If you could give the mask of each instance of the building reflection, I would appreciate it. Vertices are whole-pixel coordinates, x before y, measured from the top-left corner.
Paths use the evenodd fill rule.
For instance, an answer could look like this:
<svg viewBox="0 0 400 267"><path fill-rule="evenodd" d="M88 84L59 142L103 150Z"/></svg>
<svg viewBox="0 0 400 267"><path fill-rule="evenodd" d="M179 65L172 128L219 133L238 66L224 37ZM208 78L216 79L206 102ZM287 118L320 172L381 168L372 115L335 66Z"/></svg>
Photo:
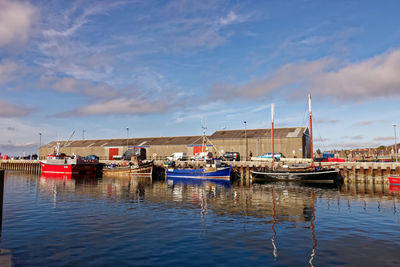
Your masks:
<svg viewBox="0 0 400 267"><path fill-rule="evenodd" d="M302 229L307 228L307 234L310 238L308 263L312 266L317 254L317 245L318 221L316 217L318 206L318 199L323 198L326 209L346 206L349 210L355 199L358 203L363 203L364 209L375 208L380 212L381 203L393 203L395 212L397 211L396 204L400 195L400 188L394 188L385 186L358 184L345 184L340 187L313 184L281 183L254 184L249 187L221 184L213 182L187 182L172 180L152 180L146 177L119 178L67 177L49 177L41 176L39 180L39 191L53 196L53 204L56 205L58 196L61 192L71 194L82 194L94 199L99 197L115 201L124 201L132 203L137 203L143 201L170 206L176 209L185 209L189 207L192 211L198 209L201 226L201 235L206 234L207 226L207 217L210 213L214 216L243 217L258 223L265 225L266 239L271 246L271 254L274 259L279 259L279 224L287 226L287 222Z"/></svg>

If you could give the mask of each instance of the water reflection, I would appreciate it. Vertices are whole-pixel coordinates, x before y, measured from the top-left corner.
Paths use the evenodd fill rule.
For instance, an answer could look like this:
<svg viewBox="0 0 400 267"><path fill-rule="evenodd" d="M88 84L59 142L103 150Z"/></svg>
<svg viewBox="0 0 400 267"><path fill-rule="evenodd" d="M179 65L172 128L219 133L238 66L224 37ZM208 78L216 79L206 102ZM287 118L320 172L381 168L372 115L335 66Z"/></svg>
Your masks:
<svg viewBox="0 0 400 267"><path fill-rule="evenodd" d="M33 203L27 200L32 187L41 205L38 219L49 218L55 222L69 222L62 227L69 227L65 234L74 237L62 246L75 246L76 238L83 242L82 247L98 246L94 242L116 244L115 251L122 251L133 260L148 259L147 265L164 263L173 265L190 262L197 255L210 255L210 259L198 257L196 263L209 264L216 263L245 265L249 263L268 265L325 265L337 262L343 264L356 262L346 250L362 249L359 240L363 240L380 253L385 253L396 259L386 248L400 245L399 229L400 219L397 209L400 189L382 185L356 184L331 185L323 184L304 184L283 182L255 183L250 186L203 181L168 179L150 179L146 177L116 178L76 177L29 177L18 174L8 175L7 184L8 192L17 192L21 188L30 188L21 194L8 194L6 233L13 233L17 238L7 237L11 241L6 245L22 258L22 240L18 233L28 217L30 226L34 227L34 219L37 212ZM86 240L81 234L82 224L91 234L92 239ZM102 247L92 253L101 253L107 257L108 249ZM27 209L24 220L16 220ZM85 219L72 220L67 216L74 216ZM41 220L40 226L40 231L46 231ZM13 230L14 222L21 224ZM369 255L360 253L360 257L369 257ZM101 231L106 232L104 236L98 236ZM117 257L111 255L109 263ZM150 249L137 250L143 246ZM25 197L24 201L19 201L19 197ZM47 205L52 210L46 211ZM115 234L118 238L110 239ZM69 254L66 248L63 253ZM399 263L399 259L392 262Z"/></svg>
<svg viewBox="0 0 400 267"><path fill-rule="evenodd" d="M340 186L329 184L304 184L285 182L256 183L249 187L240 186L224 181L216 182L196 180L176 179L157 180L153 181L147 177L115 178L111 177L101 178L80 176L76 177L52 176L40 176L38 186L40 191L53 196L53 203L57 203L57 196L60 192L93 195L118 200L143 200L147 195L150 201L155 199L164 201L185 202L198 205L202 210L202 214L207 215L207 209L211 207L218 214L230 214L252 216L259 218L268 217L272 218L273 233L275 231L274 227L278 220L299 221L305 222L314 220L314 202L316 198L326 198L328 210L335 201L339 209L342 205L344 200L349 211L352 200L356 199L362 201L363 210L367 209L371 202L377 203L377 211L381 209L382 202L394 201L394 205L397 206L397 198L400 194L400 186L393 186L362 184L344 184Z"/></svg>

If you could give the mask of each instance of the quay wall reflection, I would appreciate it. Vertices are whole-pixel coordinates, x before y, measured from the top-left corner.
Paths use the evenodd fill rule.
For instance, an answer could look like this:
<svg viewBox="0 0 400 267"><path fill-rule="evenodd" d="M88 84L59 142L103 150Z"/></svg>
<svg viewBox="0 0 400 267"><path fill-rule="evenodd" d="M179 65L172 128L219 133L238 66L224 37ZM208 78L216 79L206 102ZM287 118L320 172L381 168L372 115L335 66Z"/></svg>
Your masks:
<svg viewBox="0 0 400 267"><path fill-rule="evenodd" d="M53 196L54 203L57 203L57 196L69 194L74 195L84 194L93 198L103 198L118 201L136 202L144 200L164 205L173 205L179 209L179 205L190 205L194 208L204 209L204 205L207 204L207 209L211 209L216 215L243 216L250 216L256 218L265 218L267 223L271 222L273 216L280 220L299 222L309 221L312 217L310 214L314 199L322 198L334 201L360 201L367 203L391 203L397 208L400 192L400 188L394 188L384 184L380 185L365 183L346 183L338 187L334 185L316 185L280 182L276 183L259 184L255 183L248 187L233 184L229 186L212 182L192 183L185 183L181 181L152 180L146 177L142 178L135 177L129 178L96 178L86 177L61 179L45 177L40 177L38 183L38 192Z"/></svg>

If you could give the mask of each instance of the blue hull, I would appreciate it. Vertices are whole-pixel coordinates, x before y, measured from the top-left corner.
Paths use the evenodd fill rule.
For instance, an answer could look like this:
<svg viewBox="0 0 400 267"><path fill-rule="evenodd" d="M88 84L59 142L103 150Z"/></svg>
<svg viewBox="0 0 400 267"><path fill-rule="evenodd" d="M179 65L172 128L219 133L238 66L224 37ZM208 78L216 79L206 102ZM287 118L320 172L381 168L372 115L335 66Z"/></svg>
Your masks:
<svg viewBox="0 0 400 267"><path fill-rule="evenodd" d="M218 180L229 180L230 178L231 166L224 168L216 171L208 172L203 169L167 169L166 172L167 178L178 178L197 179Z"/></svg>
<svg viewBox="0 0 400 267"><path fill-rule="evenodd" d="M229 180L225 180L207 179L199 178L201 179L193 178L195 179L179 178L173 178L167 177L166 181L168 186L169 185L183 184L186 185L198 185L203 186L208 185L211 183L217 185L217 186L230 187L231 185Z"/></svg>

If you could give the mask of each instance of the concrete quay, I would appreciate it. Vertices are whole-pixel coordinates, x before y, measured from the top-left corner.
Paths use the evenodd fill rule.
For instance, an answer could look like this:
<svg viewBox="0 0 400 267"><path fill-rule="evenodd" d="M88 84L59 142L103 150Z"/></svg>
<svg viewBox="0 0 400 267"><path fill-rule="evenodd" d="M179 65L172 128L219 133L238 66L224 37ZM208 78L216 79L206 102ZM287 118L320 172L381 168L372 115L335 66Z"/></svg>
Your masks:
<svg viewBox="0 0 400 267"><path fill-rule="evenodd" d="M338 169L343 177L345 182L349 182L382 183L388 183L387 176L390 175L400 175L400 163L365 162L347 162L331 163L326 162L322 163L315 163L316 165L325 166L329 166ZM267 160L257 161L253 160L251 161L231 161L225 162L231 165L234 175L244 180L244 182L251 179L251 170L256 167L268 167L272 165L271 160ZM9 170L24 171L34 173L40 173L40 160L0 160L0 169ZM189 166L198 167L206 165L204 161L179 161L176 165L182 167ZM310 163L310 159L297 159L286 161L284 160L273 163L283 165L293 163ZM106 164L114 163L119 164L124 164L124 161L114 161L102 160L99 162ZM161 169L163 168L163 160L155 160L155 166Z"/></svg>
<svg viewBox="0 0 400 267"><path fill-rule="evenodd" d="M344 182L359 182L380 184L381 183L388 183L387 175L400 175L400 163L365 162L321 162L315 162L315 166L331 167L339 170ZM231 165L235 176L239 177L246 183L251 180L251 170L256 167L258 168L263 167L271 167L272 163L271 160L264 160L262 161L231 161L225 162ZM176 164L176 166L192 166L196 167L205 165L205 161L181 161ZM279 164L283 165L291 163L307 164L311 163L310 159L297 159L296 161L290 160L290 162L281 161L275 162L275 166ZM159 160L155 162L156 167L162 168L163 161Z"/></svg>
<svg viewBox="0 0 400 267"><path fill-rule="evenodd" d="M336 168L340 170L341 175L345 178L344 181L347 182L361 182L378 184L383 183L387 184L389 182L387 178L390 175L400 175L400 163L393 163L371 162L343 162L337 164Z"/></svg>

